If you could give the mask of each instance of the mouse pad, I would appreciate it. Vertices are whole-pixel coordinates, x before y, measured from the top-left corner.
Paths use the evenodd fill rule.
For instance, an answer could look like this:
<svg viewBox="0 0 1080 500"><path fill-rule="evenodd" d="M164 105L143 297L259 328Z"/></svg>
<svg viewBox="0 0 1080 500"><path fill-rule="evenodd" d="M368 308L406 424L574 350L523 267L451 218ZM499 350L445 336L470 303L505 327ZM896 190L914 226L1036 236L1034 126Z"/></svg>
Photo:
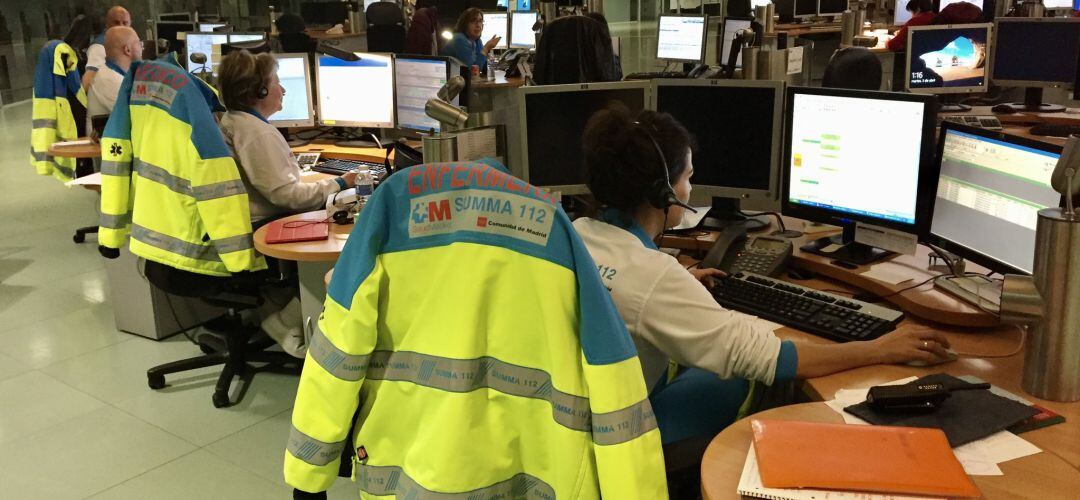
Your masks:
<svg viewBox="0 0 1080 500"><path fill-rule="evenodd" d="M988 390L953 391L939 408L931 412L911 413L889 412L877 412L865 402L847 407L843 410L872 424L908 427L937 428L944 431L951 447L956 447L983 438L1039 413L1036 409L992 393ZM910 383L941 383L950 389L970 385L965 381L947 374L933 374L916 380Z"/></svg>

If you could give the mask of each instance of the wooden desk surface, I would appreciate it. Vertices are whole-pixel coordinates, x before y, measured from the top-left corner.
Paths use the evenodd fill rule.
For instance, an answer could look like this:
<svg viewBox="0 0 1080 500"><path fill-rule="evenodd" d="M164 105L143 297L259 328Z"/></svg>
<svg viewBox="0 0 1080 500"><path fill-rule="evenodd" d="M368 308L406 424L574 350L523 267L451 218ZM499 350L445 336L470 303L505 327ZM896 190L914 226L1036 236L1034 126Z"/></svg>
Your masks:
<svg viewBox="0 0 1080 500"><path fill-rule="evenodd" d="M334 141L321 139L313 141L307 145L298 147L291 148L293 153L316 152L321 153L321 157L339 159L382 163L386 157L386 151L378 148L367 148L345 147L335 145ZM390 159L393 160L393 153L390 153Z"/></svg>
<svg viewBox="0 0 1080 500"><path fill-rule="evenodd" d="M841 23L790 23L788 24L776 24L775 30L778 32L782 31L787 33L789 36L796 37L808 34L823 33L840 33L842 29Z"/></svg>
<svg viewBox="0 0 1080 500"><path fill-rule="evenodd" d="M739 497L736 490L752 437L749 421L754 418L765 418L830 423L842 423L842 417L821 403L808 403L772 409L741 420L728 427L711 442L704 455L701 468L703 499L713 500ZM1003 476L971 476L985 498L991 499L1008 498L1071 498L1080 488L1080 471L1053 453L1043 452L1000 464ZM1041 434L1052 434L1066 423L1026 433L1021 436L1047 449L1032 438ZM1069 447L1069 442L1058 442L1054 453ZM1071 443L1075 449L1077 441Z"/></svg>
<svg viewBox="0 0 1080 500"><path fill-rule="evenodd" d="M101 156L101 147L99 143L95 142L91 142L88 144L83 144L64 146L58 146L54 144L50 146L48 152L51 156L67 158L96 158ZM79 141L89 140L89 137L79 137Z"/></svg>
<svg viewBox="0 0 1080 500"><path fill-rule="evenodd" d="M261 226L254 234L254 243L256 250L264 255L284 260L303 262L336 262L355 224L342 225L329 223L330 233L328 239L319 241L272 244L266 243L266 234L268 230L268 225ZM285 217L279 220L289 221L308 220L322 220L326 218L326 210L317 210Z"/></svg>

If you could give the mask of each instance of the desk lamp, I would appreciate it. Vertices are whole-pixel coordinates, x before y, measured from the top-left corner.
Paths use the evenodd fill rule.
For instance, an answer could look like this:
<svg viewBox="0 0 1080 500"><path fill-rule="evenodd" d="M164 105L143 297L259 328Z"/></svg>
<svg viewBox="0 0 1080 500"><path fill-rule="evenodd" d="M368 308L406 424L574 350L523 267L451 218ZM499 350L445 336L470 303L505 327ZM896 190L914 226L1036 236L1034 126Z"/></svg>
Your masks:
<svg viewBox="0 0 1080 500"><path fill-rule="evenodd" d="M1028 327L1028 335L1021 387L1033 396L1044 399L1067 402L1080 401L1080 251L1080 215L1073 206L1074 198L1080 194L1080 180L1076 179L1080 166L1080 136L1071 136L1068 141L1051 178L1051 184L1065 199L1064 208L1045 208L1038 213L1033 276L1006 275L1001 298L1001 321Z"/></svg>

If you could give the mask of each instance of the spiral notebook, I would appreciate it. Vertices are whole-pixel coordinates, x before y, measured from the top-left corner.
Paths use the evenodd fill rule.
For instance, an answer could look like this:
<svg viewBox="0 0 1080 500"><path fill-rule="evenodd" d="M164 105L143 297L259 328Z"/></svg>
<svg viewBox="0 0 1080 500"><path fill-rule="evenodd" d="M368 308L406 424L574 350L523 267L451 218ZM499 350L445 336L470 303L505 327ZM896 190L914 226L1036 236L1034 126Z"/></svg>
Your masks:
<svg viewBox="0 0 1080 500"><path fill-rule="evenodd" d="M938 500L938 497L925 497L898 495L889 495L860 492L832 491L826 490L773 488L768 488L763 485L761 479L754 447L750 446L737 490L740 495L773 500Z"/></svg>

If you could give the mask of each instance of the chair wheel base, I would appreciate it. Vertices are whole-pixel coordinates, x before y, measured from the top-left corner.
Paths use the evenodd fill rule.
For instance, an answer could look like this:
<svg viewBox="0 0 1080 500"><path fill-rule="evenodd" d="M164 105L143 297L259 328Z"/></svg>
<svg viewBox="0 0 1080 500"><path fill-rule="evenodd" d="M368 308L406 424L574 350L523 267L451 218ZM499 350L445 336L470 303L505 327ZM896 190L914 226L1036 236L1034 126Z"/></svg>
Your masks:
<svg viewBox="0 0 1080 500"><path fill-rule="evenodd" d="M215 408L222 408L227 407L231 405L231 401L227 392L222 391L218 392L214 392L212 397L212 401Z"/></svg>
<svg viewBox="0 0 1080 500"><path fill-rule="evenodd" d="M79 244L83 243L85 240L85 235L84 235L80 233L76 233L75 235L74 233L73 239L74 243Z"/></svg>
<svg viewBox="0 0 1080 500"><path fill-rule="evenodd" d="M165 381L165 377L162 375L152 375L148 374L148 385L150 389L156 390L164 388L166 384Z"/></svg>

